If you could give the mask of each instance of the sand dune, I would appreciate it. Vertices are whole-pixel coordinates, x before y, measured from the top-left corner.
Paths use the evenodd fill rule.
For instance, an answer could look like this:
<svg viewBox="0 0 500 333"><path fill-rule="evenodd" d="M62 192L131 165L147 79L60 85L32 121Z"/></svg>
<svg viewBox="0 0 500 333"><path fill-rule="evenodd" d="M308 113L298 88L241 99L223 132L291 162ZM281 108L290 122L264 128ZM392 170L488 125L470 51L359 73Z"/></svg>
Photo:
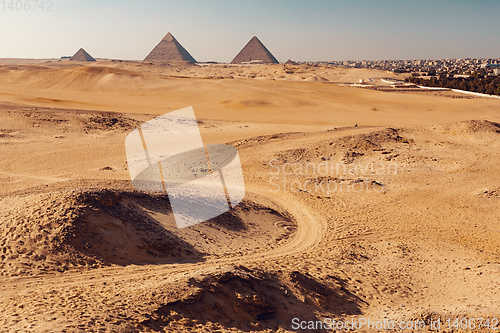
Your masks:
<svg viewBox="0 0 500 333"><path fill-rule="evenodd" d="M149 195L127 191L100 190L60 191L44 188L40 194L9 197L2 202L6 208L2 210L2 234L7 235L0 250L4 254L0 266L3 275L11 276L39 274L43 272L115 265L121 265L204 261L206 256L249 252L255 247L276 246L275 241L289 238L296 226L291 217L284 216L275 210L248 201L241 204L236 209L209 222L182 233L177 230L167 195Z"/></svg>
<svg viewBox="0 0 500 333"><path fill-rule="evenodd" d="M196 109L199 117L204 118L231 121L285 124L335 125L363 125L392 126L417 124L434 124L457 120L484 119L500 121L496 109L498 101L486 99L453 99L431 93L402 93L355 89L324 83L263 80L234 80L190 78L181 78L170 75L141 72L143 66L133 63L127 66L121 64L119 69L111 62L112 67L106 64L38 70L21 69L2 74L0 78L0 101L35 106L110 111L132 113L154 113L159 114L191 105ZM281 117L281 110L286 110L287 118ZM218 71L231 71L231 66ZM276 71L281 70L281 65L276 65ZM326 73L334 69L324 69ZM252 67L247 70L258 70Z"/></svg>

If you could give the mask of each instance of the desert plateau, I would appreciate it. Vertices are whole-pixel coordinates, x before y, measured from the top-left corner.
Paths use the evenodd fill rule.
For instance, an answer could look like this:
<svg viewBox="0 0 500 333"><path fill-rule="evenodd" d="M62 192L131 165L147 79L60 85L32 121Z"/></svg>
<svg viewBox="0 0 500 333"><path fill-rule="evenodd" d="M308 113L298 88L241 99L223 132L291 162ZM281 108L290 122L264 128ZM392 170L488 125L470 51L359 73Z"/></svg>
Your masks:
<svg viewBox="0 0 500 333"><path fill-rule="evenodd" d="M163 63L98 59L97 63L59 60L0 59L0 332L321 332L325 330L297 325L298 321L309 323L331 318L343 322L364 319L425 324L423 331L469 331L460 329L445 330L445 321L471 318L500 318L500 99L462 95L453 91L381 90L350 86L363 80L383 85L382 80L403 80L405 75L370 69L343 68L325 64L196 65L187 62ZM245 199L226 214L187 228L176 229L167 193L142 192L131 185L124 142L127 135L143 123L161 115L192 105L204 143L230 145L238 149L246 188ZM442 330L431 329L431 322L441 320ZM385 330L362 327L355 331ZM417 331L417 326L408 326L404 331Z"/></svg>

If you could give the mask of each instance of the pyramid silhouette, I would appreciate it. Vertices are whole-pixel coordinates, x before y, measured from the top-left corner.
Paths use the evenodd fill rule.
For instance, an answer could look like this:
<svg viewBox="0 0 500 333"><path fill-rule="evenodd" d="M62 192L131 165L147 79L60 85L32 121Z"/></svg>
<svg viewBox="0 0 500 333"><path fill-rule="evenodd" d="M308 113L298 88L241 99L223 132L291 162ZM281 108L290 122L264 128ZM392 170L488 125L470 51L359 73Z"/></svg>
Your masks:
<svg viewBox="0 0 500 333"><path fill-rule="evenodd" d="M277 64L279 62L255 35L238 54L231 63L234 64L240 64L246 62L255 62L272 63Z"/></svg>
<svg viewBox="0 0 500 333"><path fill-rule="evenodd" d="M80 48L70 59L70 60L81 61L96 61L95 59L82 48Z"/></svg>
<svg viewBox="0 0 500 333"><path fill-rule="evenodd" d="M196 64L196 61L189 53L175 38L169 31L167 34L153 50L149 54L143 61L158 62L183 61L188 61Z"/></svg>

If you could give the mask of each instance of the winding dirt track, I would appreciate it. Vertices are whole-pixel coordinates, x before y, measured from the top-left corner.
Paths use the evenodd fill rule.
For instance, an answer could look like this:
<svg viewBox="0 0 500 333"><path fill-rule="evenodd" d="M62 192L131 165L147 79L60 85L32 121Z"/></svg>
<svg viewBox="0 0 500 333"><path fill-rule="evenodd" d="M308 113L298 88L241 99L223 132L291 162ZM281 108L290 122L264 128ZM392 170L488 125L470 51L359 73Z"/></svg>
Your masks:
<svg viewBox="0 0 500 333"><path fill-rule="evenodd" d="M188 263L145 265L146 266L133 265L125 267L113 267L96 269L86 272L72 271L35 277L25 277L0 280L3 287L2 298L6 298L15 295L27 294L34 290L38 290L42 286L49 286L58 288L74 286L89 285L100 283L112 277L115 282L120 281L141 280L155 276L165 276L227 265L262 262L307 251L311 249L320 242L323 231L326 230L326 222L305 209L302 209L303 205L299 205L296 198L289 194L285 194L271 198L263 191L256 188L249 188L246 193L251 193L262 199L264 205L266 200L272 201L296 218L297 226L297 231L291 239L282 246L277 248L240 256L234 256L195 263Z"/></svg>

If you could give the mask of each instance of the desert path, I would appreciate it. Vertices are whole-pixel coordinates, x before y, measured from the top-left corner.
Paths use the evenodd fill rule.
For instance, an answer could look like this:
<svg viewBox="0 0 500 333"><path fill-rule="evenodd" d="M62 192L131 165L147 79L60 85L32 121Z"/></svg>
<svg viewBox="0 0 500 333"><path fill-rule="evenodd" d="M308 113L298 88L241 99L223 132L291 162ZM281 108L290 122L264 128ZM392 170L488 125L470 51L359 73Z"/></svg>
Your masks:
<svg viewBox="0 0 500 333"><path fill-rule="evenodd" d="M321 242L322 237L328 226L326 220L319 216L314 216L303 203L299 203L300 199L290 193L281 193L277 196L268 189L255 185L249 185L246 190L247 194L252 194L257 198L259 203L270 201L276 204L295 218L297 223L297 229L290 240L280 247L244 255L236 255L224 258L212 259L196 263L186 263L142 265L138 264L122 267L104 267L95 271L91 270L86 272L76 271L69 271L62 274L58 273L37 277L21 277L3 281L4 293L6 297L5 289L11 290L13 295L19 293L15 289L6 287L11 286L21 287L24 293L41 285L74 286L79 285L84 281L101 282L107 280L111 277L125 281L169 274L177 274L235 264L246 264L262 262L309 251ZM251 155L255 154L255 149L264 150L268 153L280 151L283 147L276 147L274 141L269 139L270 135L264 141L255 145L251 141L239 149L242 152L246 151ZM357 133L367 133L378 127L373 125L368 127L348 127L329 134L337 137ZM286 147L296 147L300 142L304 142L303 133L279 133L287 139ZM55 182L63 182L67 180L63 178L37 176L0 172L2 174L27 178L35 178ZM317 132L308 134L306 142L317 140L325 136L325 132ZM75 177L71 180L87 180L89 179ZM337 199L342 206L346 205L341 199Z"/></svg>

